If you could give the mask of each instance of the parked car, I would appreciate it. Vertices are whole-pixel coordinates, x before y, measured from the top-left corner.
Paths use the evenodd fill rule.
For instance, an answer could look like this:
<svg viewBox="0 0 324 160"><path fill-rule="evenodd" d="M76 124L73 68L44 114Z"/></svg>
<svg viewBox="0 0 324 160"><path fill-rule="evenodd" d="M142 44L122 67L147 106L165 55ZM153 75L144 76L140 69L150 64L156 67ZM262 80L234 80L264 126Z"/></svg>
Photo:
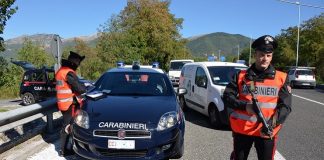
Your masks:
<svg viewBox="0 0 324 160"><path fill-rule="evenodd" d="M306 87L315 88L316 86L316 80L314 72L313 72L311 67L294 67L288 71L288 76L291 87L295 88L296 87Z"/></svg>
<svg viewBox="0 0 324 160"><path fill-rule="evenodd" d="M46 67L38 68L34 67L31 63L24 61L10 61L13 63L21 67L25 70L20 86L20 96L22 100L22 104L25 105L30 105L40 101L45 100L50 97L55 97L56 95L56 91L55 87L56 83L55 76L55 72L53 67ZM79 78L80 82L85 84L84 85L88 88L86 89L91 89L94 83L90 81L83 78Z"/></svg>
<svg viewBox="0 0 324 160"><path fill-rule="evenodd" d="M210 123L215 127L219 127L223 125L223 124L228 125L228 113L226 109L222 100L222 96L226 86L232 79L233 75L239 71L248 68L243 64L238 63L220 62L192 62L184 65L181 72L180 79L179 88L186 88L187 94L178 96L180 103L181 108L186 109L186 107L190 108L199 112L209 117Z"/></svg>
<svg viewBox="0 0 324 160"><path fill-rule="evenodd" d="M190 63L195 61L194 60L188 59L181 59L179 60L171 60L170 63L170 67L168 73L169 78L171 81L173 86L178 86L179 84L179 79L181 70L184 64L185 65L186 63Z"/></svg>
<svg viewBox="0 0 324 160"><path fill-rule="evenodd" d="M184 150L184 144L185 124L184 115L179 105L173 88L167 76L161 69L142 67L135 63L131 68L120 64L119 67L111 69L106 72L99 78L90 92L86 94L86 98L81 108L78 112L72 125L73 145L73 150L80 156L90 159L161 159L178 158L182 157ZM183 89L181 94L185 94L185 89Z"/></svg>

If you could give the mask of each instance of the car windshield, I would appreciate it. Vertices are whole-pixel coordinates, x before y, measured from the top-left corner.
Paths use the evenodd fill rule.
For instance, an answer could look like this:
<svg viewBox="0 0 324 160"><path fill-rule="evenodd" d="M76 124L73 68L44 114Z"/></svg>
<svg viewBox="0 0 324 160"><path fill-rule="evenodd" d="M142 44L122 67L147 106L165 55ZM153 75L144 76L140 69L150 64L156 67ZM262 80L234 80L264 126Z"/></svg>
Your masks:
<svg viewBox="0 0 324 160"><path fill-rule="evenodd" d="M244 70L248 67L244 67L226 66L211 66L213 67L208 67L208 68L213 84L218 85L226 86L232 79L235 73L236 74L238 71L243 70Z"/></svg>
<svg viewBox="0 0 324 160"><path fill-rule="evenodd" d="M171 62L170 69L171 70L179 70L180 71L182 69L183 65L190 62L191 61L182 61L178 62Z"/></svg>
<svg viewBox="0 0 324 160"><path fill-rule="evenodd" d="M96 82L94 90L104 91L110 95L122 95L129 96L135 95L135 96L139 95L144 96L167 96L172 95L172 90L171 85L168 81L167 77L162 74L154 73L132 72L107 72Z"/></svg>

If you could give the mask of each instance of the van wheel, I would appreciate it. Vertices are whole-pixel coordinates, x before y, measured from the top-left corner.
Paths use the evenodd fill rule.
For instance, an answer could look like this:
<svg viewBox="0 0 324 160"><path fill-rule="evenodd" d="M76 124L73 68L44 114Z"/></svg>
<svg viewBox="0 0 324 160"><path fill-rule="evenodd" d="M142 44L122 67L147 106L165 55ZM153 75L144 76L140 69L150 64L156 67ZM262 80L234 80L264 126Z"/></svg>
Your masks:
<svg viewBox="0 0 324 160"><path fill-rule="evenodd" d="M187 106L185 101L184 96L180 96L179 99L180 106L182 110L182 111L186 111L187 110Z"/></svg>
<svg viewBox="0 0 324 160"><path fill-rule="evenodd" d="M219 112L216 107L215 105L211 105L208 110L209 117L209 121L210 123L213 127L218 128L222 126L222 124L220 120Z"/></svg>
<svg viewBox="0 0 324 160"><path fill-rule="evenodd" d="M22 97L22 101L24 106L34 104L35 102L35 98L33 94L28 92L27 92L23 94Z"/></svg>

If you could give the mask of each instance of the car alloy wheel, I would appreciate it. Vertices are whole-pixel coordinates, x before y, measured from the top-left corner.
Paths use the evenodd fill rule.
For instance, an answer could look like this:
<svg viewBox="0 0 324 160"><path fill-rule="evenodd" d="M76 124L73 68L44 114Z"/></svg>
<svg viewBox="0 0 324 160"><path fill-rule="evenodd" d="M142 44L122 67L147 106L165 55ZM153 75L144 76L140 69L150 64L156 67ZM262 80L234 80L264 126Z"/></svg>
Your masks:
<svg viewBox="0 0 324 160"><path fill-rule="evenodd" d="M23 105L30 105L35 103L35 100L34 95L28 92L26 93L24 93L22 97Z"/></svg>

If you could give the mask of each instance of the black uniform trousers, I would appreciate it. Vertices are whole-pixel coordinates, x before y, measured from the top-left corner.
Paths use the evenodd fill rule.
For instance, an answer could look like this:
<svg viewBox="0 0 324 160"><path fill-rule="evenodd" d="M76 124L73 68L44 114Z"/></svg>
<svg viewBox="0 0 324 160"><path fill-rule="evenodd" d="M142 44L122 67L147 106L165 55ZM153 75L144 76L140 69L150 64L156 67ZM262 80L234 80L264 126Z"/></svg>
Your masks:
<svg viewBox="0 0 324 160"><path fill-rule="evenodd" d="M71 124L72 120L73 120L72 113L72 104L67 111L61 111L61 112L63 116L63 124L60 134L61 148L61 152L63 152L63 154L67 154L67 153L71 152L71 150L67 150L67 148L66 148L68 143L69 135L71 134L67 133L66 133L65 129L67 125Z"/></svg>
<svg viewBox="0 0 324 160"><path fill-rule="evenodd" d="M243 135L244 134L233 133L234 146L234 150L231 156L231 160L247 160L251 148L254 142L254 148L255 146L257 152L258 160L273 160L276 148L276 142L277 138L276 136L271 139L263 138L260 137Z"/></svg>

